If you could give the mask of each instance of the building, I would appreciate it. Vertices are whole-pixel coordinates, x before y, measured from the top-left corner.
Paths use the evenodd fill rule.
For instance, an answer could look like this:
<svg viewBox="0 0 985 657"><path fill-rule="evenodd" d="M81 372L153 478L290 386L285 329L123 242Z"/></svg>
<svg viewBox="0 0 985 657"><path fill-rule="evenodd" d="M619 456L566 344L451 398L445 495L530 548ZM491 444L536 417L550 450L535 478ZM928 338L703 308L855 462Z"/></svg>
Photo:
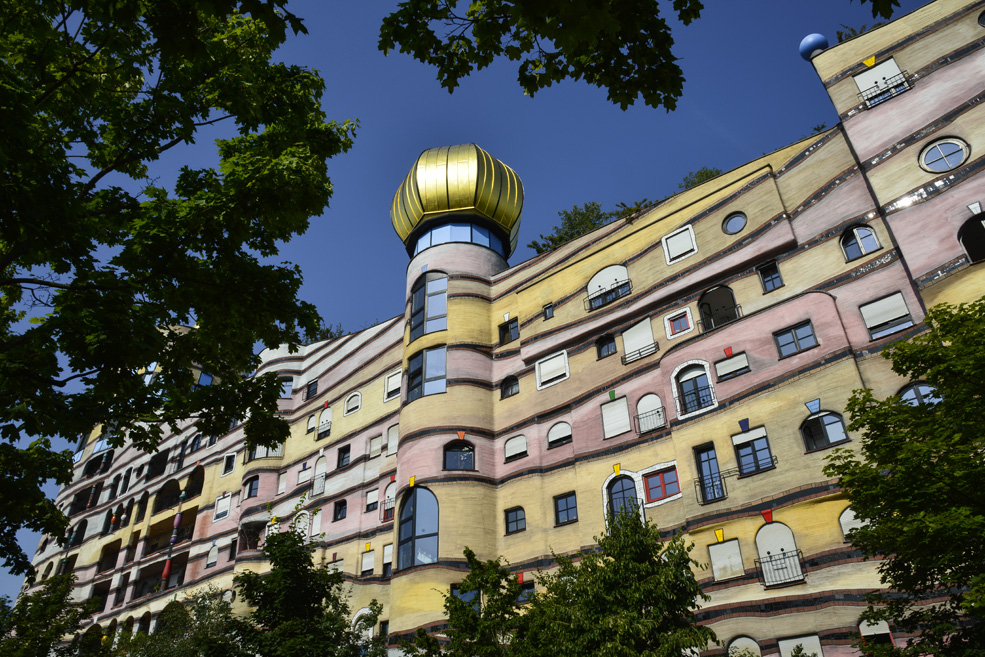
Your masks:
<svg viewBox="0 0 985 657"><path fill-rule="evenodd" d="M351 582L356 610L378 598L389 634L442 626L442 592L463 577L465 544L483 558L505 555L518 573L529 574L550 561L551 550L569 554L591 546L610 509L632 504L667 533L683 530L708 568L698 575L710 599L699 614L727 645L785 657L796 643L825 657L851 653L859 632L880 640L901 639L887 627L859 627L864 592L880 587L875 564L862 561L843 537L856 520L836 483L821 472L830 447L855 443L841 416L851 390L863 387L924 403L934 390L899 379L878 354L886 344L918 334L927 306L978 298L983 290L985 106L979 80L985 61L985 4L964 0L941 0L831 49L809 37L803 47L842 120L837 127L774 152L543 255L511 267L506 261L517 244L523 196L518 175L476 145L431 149L420 156L395 195L390 219L408 250L405 309L389 322L294 353L268 349L259 373L274 372L285 382L279 413L292 424L291 436L281 448L246 450L239 427L220 437L201 437L190 422L168 438L155 456L109 447L98 433L76 456L76 478L57 497L73 523L67 548L43 540L34 560L43 578L66 568L77 572L79 597L105 601L94 623L148 628L177 590L209 583L229 591L235 573L265 568L258 547L265 532L299 528L318 542L316 556L336 565Z"/></svg>

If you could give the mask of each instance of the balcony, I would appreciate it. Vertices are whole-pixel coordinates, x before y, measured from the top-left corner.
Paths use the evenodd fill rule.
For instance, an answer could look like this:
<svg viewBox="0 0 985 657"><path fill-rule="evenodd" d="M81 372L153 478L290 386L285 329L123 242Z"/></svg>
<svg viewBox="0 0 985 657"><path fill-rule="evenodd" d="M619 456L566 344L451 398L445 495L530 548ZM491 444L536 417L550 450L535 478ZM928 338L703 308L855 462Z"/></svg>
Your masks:
<svg viewBox="0 0 985 657"><path fill-rule="evenodd" d="M737 304L728 306L717 308L712 312L708 313L702 310L701 318L698 322L701 331L706 332L733 322L742 317L742 313L741 306Z"/></svg>
<svg viewBox="0 0 985 657"><path fill-rule="evenodd" d="M623 365L627 364L653 354L659 349L656 343L651 344L631 352L627 353L620 358Z"/></svg>
<svg viewBox="0 0 985 657"><path fill-rule="evenodd" d="M591 311L605 306L624 296L628 296L632 290L631 280L627 279L626 280L618 281L606 288L597 291L588 296L585 300L585 307L586 311Z"/></svg>
<svg viewBox="0 0 985 657"><path fill-rule="evenodd" d="M382 515L382 519L384 522L393 520L394 516L395 502L395 498L385 498L383 504Z"/></svg>
<svg viewBox="0 0 985 657"><path fill-rule="evenodd" d="M635 422L637 433L641 435L666 426L666 419L663 406L654 410L635 416Z"/></svg>
<svg viewBox="0 0 985 657"><path fill-rule="evenodd" d="M768 587L784 585L804 580L805 576L802 563L802 554L800 550L785 551L782 547L778 554L767 553L766 557L755 561L756 566L760 573L764 586Z"/></svg>
<svg viewBox="0 0 985 657"><path fill-rule="evenodd" d="M317 439L322 439L330 436L332 421L328 420L329 421L323 421L318 425Z"/></svg>
<svg viewBox="0 0 985 657"><path fill-rule="evenodd" d="M681 391L681 395L679 399L681 406L681 415L685 415L696 412L702 409L713 405L715 402L711 386L697 386L685 391Z"/></svg>
<svg viewBox="0 0 985 657"><path fill-rule="evenodd" d="M873 107L902 93L910 89L910 85L907 72L903 71L897 75L884 80L883 84L878 84L863 91L858 94L859 100L869 108Z"/></svg>
<svg viewBox="0 0 985 657"><path fill-rule="evenodd" d="M726 470L720 472L699 477L694 479L694 485L698 503L703 505L708 504L726 499L728 494L725 478L736 473L730 470Z"/></svg>

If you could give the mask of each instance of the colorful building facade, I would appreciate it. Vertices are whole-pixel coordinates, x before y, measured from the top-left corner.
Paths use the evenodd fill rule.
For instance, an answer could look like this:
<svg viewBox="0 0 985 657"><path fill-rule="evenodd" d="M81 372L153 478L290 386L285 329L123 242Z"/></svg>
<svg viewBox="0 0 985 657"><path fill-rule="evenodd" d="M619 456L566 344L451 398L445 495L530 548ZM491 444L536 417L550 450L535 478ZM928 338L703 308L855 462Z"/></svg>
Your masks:
<svg viewBox="0 0 985 657"><path fill-rule="evenodd" d="M217 438L198 435L192 422L172 432L155 456L109 445L98 434L77 454L76 479L58 494L72 527L66 548L43 540L34 561L42 577L71 568L78 577L78 598L104 601L92 623L148 629L175 593L210 584L231 594L236 573L267 568L259 550L265 533L292 528L312 537L318 558L337 567L351 584L354 608L362 611L374 597L384 605L382 631L394 636L443 626L442 593L465 576L464 545L483 558L506 557L528 586L554 553L572 554L592 547L611 510L629 505L669 535L683 530L706 569L697 574L710 600L698 612L724 645L782 657L798 644L825 657L851 653L860 634L875 640L902 640L890 627L859 625L865 592L881 587L875 563L863 561L844 536L856 522L843 492L822 470L831 448L858 445L843 416L851 390L868 387L881 397L900 394L917 403L933 402L932 388L896 377L879 353L889 343L919 334L927 306L973 300L983 295L985 122L981 74L985 64L985 3L941 0L834 48L808 38L802 47L839 113L840 125L765 156L516 266L507 264L518 240L524 189L517 174L474 144L432 149L420 155L394 197L390 220L408 252L405 308L390 321L297 351L266 350L258 374L273 372L285 383L279 412L292 428L281 448L247 450L240 426Z"/></svg>

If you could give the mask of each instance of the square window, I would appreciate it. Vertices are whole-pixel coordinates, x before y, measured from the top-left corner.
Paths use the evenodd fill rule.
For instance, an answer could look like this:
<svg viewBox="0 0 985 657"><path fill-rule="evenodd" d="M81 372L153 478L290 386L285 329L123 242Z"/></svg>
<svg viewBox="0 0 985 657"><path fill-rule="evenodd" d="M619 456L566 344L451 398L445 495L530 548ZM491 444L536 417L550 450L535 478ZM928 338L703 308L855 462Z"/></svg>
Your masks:
<svg viewBox="0 0 985 657"><path fill-rule="evenodd" d="M772 262L758 268L758 272L762 285L765 294L784 285L776 262Z"/></svg>
<svg viewBox="0 0 985 657"><path fill-rule="evenodd" d="M517 604L524 604L528 602L532 596L535 590L535 583L531 581L521 583L521 591L517 599Z"/></svg>
<svg viewBox="0 0 985 657"><path fill-rule="evenodd" d="M376 510L378 507L378 502L379 490L375 489L367 492L366 497L366 506L365 511L370 512Z"/></svg>
<svg viewBox="0 0 985 657"><path fill-rule="evenodd" d="M525 530L525 513L523 507L516 507L505 511L506 523L506 534L511 534L520 532Z"/></svg>
<svg viewBox="0 0 985 657"><path fill-rule="evenodd" d="M596 342L597 358L601 359L616 353L616 346L615 339L609 335L600 337Z"/></svg>
<svg viewBox="0 0 985 657"><path fill-rule="evenodd" d="M658 501L680 493L680 487L676 468L669 468L646 476L644 481L646 490L647 503Z"/></svg>
<svg viewBox="0 0 985 657"><path fill-rule="evenodd" d="M350 446L346 445L339 448L337 458L337 468L342 468L349 465L350 459Z"/></svg>
<svg viewBox="0 0 985 657"><path fill-rule="evenodd" d="M562 352L549 356L537 362L535 366L537 385L538 390L555 384L568 378L569 374L567 358L566 352Z"/></svg>
<svg viewBox="0 0 985 657"><path fill-rule="evenodd" d="M304 400L312 399L317 393L318 387L318 383L317 379L307 383L305 389Z"/></svg>
<svg viewBox="0 0 985 657"><path fill-rule="evenodd" d="M865 324L869 331L871 340L877 339L913 326L913 322L904 300L902 293L898 292L870 303L863 305L859 308Z"/></svg>
<svg viewBox="0 0 985 657"><path fill-rule="evenodd" d="M555 522L557 526L573 523L578 520L577 511L576 495L573 491L554 497Z"/></svg>
<svg viewBox="0 0 985 657"><path fill-rule="evenodd" d="M745 572L742 560L738 538L728 541L709 545L709 554L714 580L718 581L743 576Z"/></svg>
<svg viewBox="0 0 985 657"><path fill-rule="evenodd" d="M470 603L477 613L480 611L481 602L478 589L466 592L461 591L460 584L451 584L451 592L452 596L461 600L466 603Z"/></svg>
<svg viewBox="0 0 985 657"><path fill-rule="evenodd" d="M554 317L554 312L555 308L553 303L549 303L543 307L543 319L546 320L550 319Z"/></svg>
<svg viewBox="0 0 985 657"><path fill-rule="evenodd" d="M814 347L818 345L811 322L807 321L774 334L774 338L777 346L780 358L786 357L806 350Z"/></svg>
<svg viewBox="0 0 985 657"><path fill-rule="evenodd" d="M346 518L347 512L347 504L346 500L340 500L335 502L333 512L333 521L339 521Z"/></svg>
<svg viewBox="0 0 985 657"><path fill-rule="evenodd" d="M513 318L499 326L499 336L500 344L505 344L517 339L519 336L519 327L517 318Z"/></svg>
<svg viewBox="0 0 985 657"><path fill-rule="evenodd" d="M672 335L683 332L690 328L689 317L683 313L668 319Z"/></svg>
<svg viewBox="0 0 985 657"><path fill-rule="evenodd" d="M774 458L771 453L765 428L761 427L753 430L732 436L739 468L740 477L774 468Z"/></svg>
<svg viewBox="0 0 985 657"><path fill-rule="evenodd" d="M668 339L672 339L691 332L695 329L695 324L692 317L690 308L686 307L682 309L664 316L664 322L665 332Z"/></svg>
<svg viewBox="0 0 985 657"><path fill-rule="evenodd" d="M663 238L662 242L665 253L667 265L672 264L697 252L692 226L686 226L681 229Z"/></svg>

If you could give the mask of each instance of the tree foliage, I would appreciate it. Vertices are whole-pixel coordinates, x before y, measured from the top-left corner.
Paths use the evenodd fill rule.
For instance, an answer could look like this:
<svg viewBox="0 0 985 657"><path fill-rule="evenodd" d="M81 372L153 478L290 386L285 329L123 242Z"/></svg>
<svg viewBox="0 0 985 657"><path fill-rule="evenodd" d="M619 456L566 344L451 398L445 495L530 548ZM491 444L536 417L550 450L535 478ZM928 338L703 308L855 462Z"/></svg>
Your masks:
<svg viewBox="0 0 985 657"><path fill-rule="evenodd" d="M563 0L477 0L466 4L447 0L404 0L397 10L383 20L378 47L386 53L396 48L436 68L438 81L451 92L473 71L483 69L500 57L519 62L518 80L526 95L534 96L540 90L567 79L581 80L605 90L610 101L625 109L641 98L646 105L674 110L683 90L684 75L672 50L674 43L671 25L662 14L658 0L602 0L574 3ZM699 18L704 4L699 0L674 0L672 18L686 25ZM890 17L899 0L871 0L873 16Z"/></svg>
<svg viewBox="0 0 985 657"><path fill-rule="evenodd" d="M687 173L677 187L682 191L686 191L715 178L722 175L723 171L719 169L710 167L703 167L695 171Z"/></svg>
<svg viewBox="0 0 985 657"><path fill-rule="evenodd" d="M35 591L21 595L13 606L6 597L0 597L0 653L6 657L43 657L68 655L71 649L67 646L58 646L64 636L77 632L83 620L93 613L86 606L71 602L71 596L76 576L68 574L51 577L42 583Z"/></svg>
<svg viewBox="0 0 985 657"><path fill-rule="evenodd" d="M589 201L580 206L575 205L569 210L562 210L557 213L561 220L560 224L555 226L549 235L539 235L542 241L532 240L527 246L540 254L553 250L574 239L590 232L606 224L612 217L612 213L603 211L599 202Z"/></svg>
<svg viewBox="0 0 985 657"><path fill-rule="evenodd" d="M851 543L868 557L881 558L879 573L889 592L872 594L866 616L874 620L884 619L904 632L919 632L919 640L903 651L911 655L967 655L985 652L985 486L985 466L982 459L985 443L982 421L985 411L985 298L955 307L945 304L930 309L926 318L927 331L912 340L894 343L883 352L898 375L936 387L936 396L914 405L898 397L876 400L871 390L857 390L847 405L852 419L849 428L862 434L859 452L839 448L831 455L825 473L839 477L857 518L867 524L850 532Z"/></svg>
<svg viewBox="0 0 985 657"><path fill-rule="evenodd" d="M49 437L87 435L97 424L113 422L112 445L127 439L142 449L154 449L165 425L195 417L202 433L221 434L235 417L249 417L245 431L250 442L280 442L288 427L274 415L280 386L273 377L244 378L257 365L253 344L298 344L300 332L316 330L315 307L299 300L300 269L289 264L270 264L279 243L305 231L310 217L323 211L331 193L325 160L350 148L355 124L327 122L320 105L323 80L311 70L270 61L289 30L303 30L300 20L283 7L285 0L150 1L146 2L11 0L0 8L0 100L5 122L0 138L0 492L0 554L13 572L26 572L31 564L13 540L20 526L61 537L66 522L39 488L47 478L65 485L72 471L68 454L52 454ZM218 166L182 167L171 190L158 185L152 166L165 152L195 142L198 129L215 124L228 125L228 137L217 140ZM195 387L192 366L214 375L214 386ZM159 372L147 386L137 370L155 362ZM27 450L15 447L23 435L37 439Z"/></svg>

